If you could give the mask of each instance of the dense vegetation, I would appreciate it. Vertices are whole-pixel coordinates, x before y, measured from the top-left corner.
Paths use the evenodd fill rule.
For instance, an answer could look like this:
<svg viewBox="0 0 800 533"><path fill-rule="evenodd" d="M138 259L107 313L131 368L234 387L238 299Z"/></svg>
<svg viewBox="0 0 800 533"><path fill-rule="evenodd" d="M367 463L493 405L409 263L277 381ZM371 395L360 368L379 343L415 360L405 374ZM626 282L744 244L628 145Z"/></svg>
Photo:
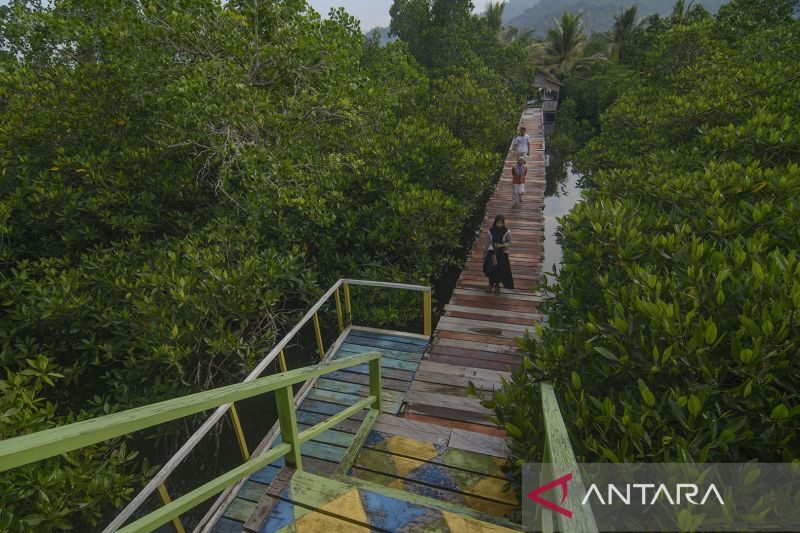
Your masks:
<svg viewBox="0 0 800 533"><path fill-rule="evenodd" d="M461 232L497 170L531 78L521 47L501 45L467 0L438 0L432 12L416 9L429 2L399 1L392 23L407 41L383 47L362 35L358 22L340 10L324 21L300 0L103 1L57 0L50 6L27 0L14 0L2 9L0 41L0 263L0 438L9 438L81 418L239 380L270 347L278 335L334 280L344 276L426 283L459 260ZM132 454L116 442L0 475L0 530L11 531L87 528L125 500L140 477Z"/></svg>
<svg viewBox="0 0 800 533"><path fill-rule="evenodd" d="M635 32L623 63L605 61L568 75L566 111L575 147L591 137L574 161L584 176L585 198L563 222L564 262L546 310L550 320L539 341L529 338L523 343L528 357L511 382L488 403L495 408L499 424L513 437L512 453L519 462L540 460L543 440L538 382L553 381L578 460L622 462L747 461L800 461L800 374L796 355L800 352L800 124L800 67L800 24L791 17L796 1L734 0L713 17L701 10L683 11Z"/></svg>

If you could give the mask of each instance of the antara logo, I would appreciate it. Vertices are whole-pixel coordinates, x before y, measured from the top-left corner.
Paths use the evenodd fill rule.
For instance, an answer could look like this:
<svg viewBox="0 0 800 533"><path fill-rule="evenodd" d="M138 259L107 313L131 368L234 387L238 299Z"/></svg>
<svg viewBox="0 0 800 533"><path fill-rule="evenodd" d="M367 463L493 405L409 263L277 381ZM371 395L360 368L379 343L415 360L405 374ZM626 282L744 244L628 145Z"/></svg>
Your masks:
<svg viewBox="0 0 800 533"><path fill-rule="evenodd" d="M607 497L605 501L600 490L596 484L592 484L580 504L586 506L593 494L600 505L614 505L615 501L615 494L620 504L631 505L632 498L638 490L641 496L641 505L655 505L659 503L666 503L664 499L672 505L680 505L685 501L694 505L705 505L709 498L714 497L721 506L726 504L713 482L708 488L699 502L694 499L701 492L696 484L686 483L679 483L672 492L663 484L640 483L624 485L624 492L614 484L607 484ZM563 506L569 492L568 484L573 478L573 473L568 473L528 493L528 498L552 511L563 515L569 518L573 518L573 513ZM557 487L561 487L561 497L558 505L541 497L541 494ZM648 490L652 490L652 497L648 499Z"/></svg>
<svg viewBox="0 0 800 533"><path fill-rule="evenodd" d="M527 495L530 499L543 506L553 511L561 514L572 519L573 513L567 509L561 506L567 498L568 492L568 482L573 479L573 474L569 473L561 477L532 491ZM553 503L540 497L541 494L550 490L558 486L562 487L562 496L559 506Z"/></svg>
<svg viewBox="0 0 800 533"><path fill-rule="evenodd" d="M581 502L584 506L593 494L601 505L613 505L615 494L622 504L630 505L633 496L638 491L641 495L641 505L654 505L660 502L667 503L662 499L662 495L671 505L681 505L683 500L694 505L704 505L712 495L716 498L720 505L725 505L723 498L713 483L709 486L700 502L695 501L695 497L699 494L700 490L696 484L677 484L673 493L663 484L658 485L645 483L641 484L626 484L624 493L614 484L607 485L607 499L603 501L603 497L596 484L592 484ZM648 499L648 489L653 489L652 498Z"/></svg>

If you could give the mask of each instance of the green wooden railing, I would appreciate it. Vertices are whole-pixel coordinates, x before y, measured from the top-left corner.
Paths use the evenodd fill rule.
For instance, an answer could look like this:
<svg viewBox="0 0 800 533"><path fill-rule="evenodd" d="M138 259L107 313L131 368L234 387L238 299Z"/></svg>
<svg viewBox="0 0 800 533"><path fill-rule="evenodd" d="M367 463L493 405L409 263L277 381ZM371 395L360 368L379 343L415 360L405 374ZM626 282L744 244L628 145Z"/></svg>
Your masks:
<svg viewBox="0 0 800 533"><path fill-rule="evenodd" d="M0 472L31 463L207 410L274 391L277 403L282 443L257 456L249 458L244 463L119 530L126 533L154 530L214 495L284 456L287 465L302 469L300 445L343 421L363 409L368 408L373 415L381 412L381 353L374 352L354 356L202 392L7 440L0 442ZM308 429L298 433L295 409L293 385L339 370L365 363L369 364L369 396Z"/></svg>
<svg viewBox="0 0 800 533"><path fill-rule="evenodd" d="M545 447L540 478L541 483L549 482L569 473L573 473L575 480L562 506L570 510L574 515L570 518L539 506L537 506L537 520L543 533L558 531L566 533L594 533L599 531L591 510L582 506L581 502L585 494L577 463L552 384L542 382L540 387L545 435Z"/></svg>
<svg viewBox="0 0 800 533"><path fill-rule="evenodd" d="M321 359L325 357L326 352L318 315L325 304L334 299L340 338L346 334L347 328L353 325L351 287L358 286L419 292L423 292L424 335L429 336L432 330L432 316L431 287L424 286L366 280L340 279L331 286L279 342L258 363L243 382L249 382L259 378L271 364L277 363L280 371L284 372L288 369L284 351L301 330L309 323L313 323L317 348ZM198 444L225 415L229 413L237 441L244 460L248 460L250 456L236 407L232 402L219 406L189 438L106 527L102 533L112 533L118 530L144 503L150 496L157 493L165 505L172 503L165 484L167 479L195 448ZM184 528L177 517L173 522L177 533L184 533ZM343 307L340 292L345 296Z"/></svg>

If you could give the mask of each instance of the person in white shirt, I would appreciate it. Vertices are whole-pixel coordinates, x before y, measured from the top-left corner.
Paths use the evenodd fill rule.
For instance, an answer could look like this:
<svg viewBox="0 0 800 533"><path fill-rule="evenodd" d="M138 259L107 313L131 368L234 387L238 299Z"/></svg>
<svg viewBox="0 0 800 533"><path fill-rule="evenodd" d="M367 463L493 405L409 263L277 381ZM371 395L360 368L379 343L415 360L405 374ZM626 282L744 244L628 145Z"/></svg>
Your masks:
<svg viewBox="0 0 800 533"><path fill-rule="evenodd" d="M529 135L526 134L526 130L523 126L520 129L520 134L513 139L512 147L516 154L515 160L517 160L521 157L527 157L529 154L529 142L530 140Z"/></svg>

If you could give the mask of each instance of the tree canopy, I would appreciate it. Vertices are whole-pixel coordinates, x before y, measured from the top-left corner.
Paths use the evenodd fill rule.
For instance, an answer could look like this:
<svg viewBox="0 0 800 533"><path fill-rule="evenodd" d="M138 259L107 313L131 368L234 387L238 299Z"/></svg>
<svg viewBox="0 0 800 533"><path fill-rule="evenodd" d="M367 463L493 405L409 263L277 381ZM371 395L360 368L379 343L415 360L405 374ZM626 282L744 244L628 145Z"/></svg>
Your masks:
<svg viewBox="0 0 800 533"><path fill-rule="evenodd" d="M622 462L793 462L800 456L797 355L800 345L797 312L800 307L800 227L797 223L800 192L800 83L796 59L800 51L800 26L785 3L735 0L713 17L699 10L653 23L636 38L640 52L623 65L608 62L567 79L569 124L596 119L599 132L573 157L577 169L583 173L584 198L564 220L558 236L564 247L564 260L545 311L550 319L537 340L526 339L527 358L508 386L490 400L501 424L513 438L512 451L519 464L541 459L543 438L538 382L553 381L578 460Z"/></svg>
<svg viewBox="0 0 800 533"><path fill-rule="evenodd" d="M300 0L105 1L57 0L50 5L24 0L13 0L3 10L0 55L0 359L3 369L0 438L7 438L83 417L141 404L241 379L324 288L340 276L427 283L461 260L461 235L498 168L530 77L521 47L501 45L481 18L471 14L471 2L398 2L392 28L407 40L383 47L361 34L358 21L339 9L323 20ZM71 526L85 531L128 498L142 467L119 441L70 456L0 475L0 529L46 531ZM412 320L418 307L411 297L394 301L393 311L365 300L376 322ZM412 32L417 16L423 17L424 38Z"/></svg>

